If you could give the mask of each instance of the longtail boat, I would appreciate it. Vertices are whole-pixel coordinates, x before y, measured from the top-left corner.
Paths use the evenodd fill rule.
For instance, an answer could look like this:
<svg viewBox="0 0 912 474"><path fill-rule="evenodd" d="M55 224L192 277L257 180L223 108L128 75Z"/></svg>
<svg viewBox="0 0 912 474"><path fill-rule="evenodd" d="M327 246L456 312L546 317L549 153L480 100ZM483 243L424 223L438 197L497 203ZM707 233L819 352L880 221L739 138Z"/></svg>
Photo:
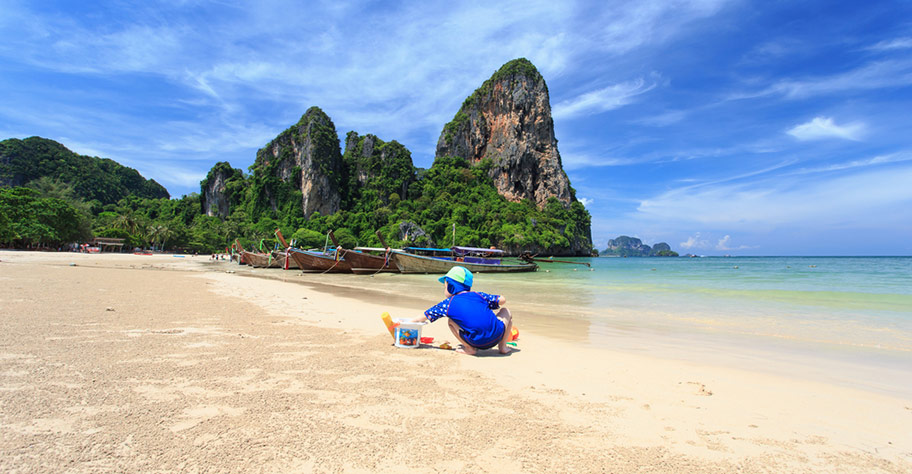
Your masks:
<svg viewBox="0 0 912 474"><path fill-rule="evenodd" d="M528 272L537 270L538 266L534 263L528 263L512 264L504 263L500 257L504 253L502 250L467 247L453 247L449 249L411 248L393 252L395 262L401 273L409 273L442 274L447 273L453 266L463 266L472 272L487 273L514 272ZM428 256L416 255L420 252L435 254L437 256Z"/></svg>
<svg viewBox="0 0 912 474"><path fill-rule="evenodd" d="M356 247L355 250L343 249L336 238L333 231L331 229L328 234L332 240L337 249L341 249L343 258L350 264L352 272L358 274L373 274L381 272L399 272L398 268L392 260L392 253L382 236L378 231L376 234L385 248ZM382 252L382 255L374 255L366 252Z"/></svg>
<svg viewBox="0 0 912 474"><path fill-rule="evenodd" d="M243 262L255 268L282 268L284 264L284 261L280 262L272 253L258 253L244 250L243 255Z"/></svg>
<svg viewBox="0 0 912 474"><path fill-rule="evenodd" d="M272 252L275 258L280 261L280 267L286 270L291 269L299 269L300 267L290 255L290 246L285 239L279 228L276 228L275 234L284 248L281 250L276 250Z"/></svg>
<svg viewBox="0 0 912 474"><path fill-rule="evenodd" d="M292 258L303 271L313 271L337 273L352 273L352 268L350 263L340 256L338 260L333 256L315 252L306 251L291 247L287 250Z"/></svg>
<svg viewBox="0 0 912 474"><path fill-rule="evenodd" d="M364 247L355 247L355 250L344 250L344 259L350 263L353 272L357 274L371 274L381 272L399 272L398 268L393 261L391 249ZM383 252L383 255L374 255L366 252Z"/></svg>
<svg viewBox="0 0 912 474"><path fill-rule="evenodd" d="M291 269L299 269L299 267L292 257L289 256L290 252L286 249L282 250L274 250L272 253L273 258L279 263L278 267L286 270Z"/></svg>

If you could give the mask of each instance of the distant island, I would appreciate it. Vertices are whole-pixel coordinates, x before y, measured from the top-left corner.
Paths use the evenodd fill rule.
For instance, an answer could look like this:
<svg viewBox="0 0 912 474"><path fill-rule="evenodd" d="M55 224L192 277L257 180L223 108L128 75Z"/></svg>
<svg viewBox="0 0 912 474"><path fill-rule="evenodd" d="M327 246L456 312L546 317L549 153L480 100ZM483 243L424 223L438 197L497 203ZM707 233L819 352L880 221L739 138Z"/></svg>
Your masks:
<svg viewBox="0 0 912 474"><path fill-rule="evenodd" d="M668 244L664 242L656 243L652 247L642 243L641 239L627 236L620 236L615 239L609 240L606 249L600 253L600 256L642 257L679 257L678 253L672 250Z"/></svg>

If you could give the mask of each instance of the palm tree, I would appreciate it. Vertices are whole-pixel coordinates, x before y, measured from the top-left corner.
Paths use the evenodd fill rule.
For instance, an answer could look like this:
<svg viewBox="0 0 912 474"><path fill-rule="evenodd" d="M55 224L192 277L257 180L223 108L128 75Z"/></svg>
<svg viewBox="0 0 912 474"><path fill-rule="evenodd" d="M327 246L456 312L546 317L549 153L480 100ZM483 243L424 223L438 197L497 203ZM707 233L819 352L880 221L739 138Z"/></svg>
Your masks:
<svg viewBox="0 0 912 474"><path fill-rule="evenodd" d="M173 236L173 231L165 225L153 225L149 227L148 236L154 246L157 243L160 250L164 250L165 243Z"/></svg>
<svg viewBox="0 0 912 474"><path fill-rule="evenodd" d="M112 228L123 230L132 235L135 234L140 225L139 220L132 211L130 211L124 214L119 214L112 223Z"/></svg>

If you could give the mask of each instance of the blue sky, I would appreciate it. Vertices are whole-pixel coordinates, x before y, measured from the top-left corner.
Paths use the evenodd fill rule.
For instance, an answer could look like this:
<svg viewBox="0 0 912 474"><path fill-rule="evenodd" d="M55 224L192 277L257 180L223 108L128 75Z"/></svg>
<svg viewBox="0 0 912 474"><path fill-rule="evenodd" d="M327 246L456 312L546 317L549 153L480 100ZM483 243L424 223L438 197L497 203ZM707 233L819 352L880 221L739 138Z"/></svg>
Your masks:
<svg viewBox="0 0 912 474"><path fill-rule="evenodd" d="M912 2L691 1L351 2L256 1L70 2L0 0L0 138L41 136L57 140L77 152L114 159L165 185L173 197L199 191L199 182L217 160L246 170L262 147L315 104L328 113L342 136L350 130L399 141L410 149L416 166L430 167L439 133L467 96L506 61L525 56L537 66L548 83L560 153L573 186L593 216L593 238L598 249L620 234L636 236L651 244L663 240L680 252L710 255L912 255Z"/></svg>

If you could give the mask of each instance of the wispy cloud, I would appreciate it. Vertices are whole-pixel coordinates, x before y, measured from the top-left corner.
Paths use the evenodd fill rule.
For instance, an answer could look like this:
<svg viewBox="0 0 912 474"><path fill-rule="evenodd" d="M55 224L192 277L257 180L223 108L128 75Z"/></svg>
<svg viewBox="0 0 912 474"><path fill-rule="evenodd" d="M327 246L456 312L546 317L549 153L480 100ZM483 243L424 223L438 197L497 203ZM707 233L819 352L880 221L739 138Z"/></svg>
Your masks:
<svg viewBox="0 0 912 474"><path fill-rule="evenodd" d="M836 124L832 118L828 117L816 117L810 121L797 125L786 132L801 141L812 140L817 140L831 138L836 138L859 141L865 130L865 124L857 122L841 125Z"/></svg>
<svg viewBox="0 0 912 474"><path fill-rule="evenodd" d="M656 115L644 117L634 120L633 123L650 126L659 127L663 127L678 123L688 115L688 111L676 110L669 111Z"/></svg>
<svg viewBox="0 0 912 474"><path fill-rule="evenodd" d="M728 0L704 0L681 2L669 2L661 0L645 0L636 2L608 2L594 11L586 11L586 21L580 24L596 26L584 28L581 32L597 43L596 47L615 54L621 54L643 46L663 43L674 37L682 29L692 22L715 15L727 5L734 3Z"/></svg>
<svg viewBox="0 0 912 474"><path fill-rule="evenodd" d="M562 154L561 159L563 166L566 170L575 170L585 168L615 166L627 166L642 163L644 159L636 159L612 157L611 155L600 156L585 152L567 152Z"/></svg>
<svg viewBox="0 0 912 474"><path fill-rule="evenodd" d="M820 173L845 170L901 162L912 161L912 152L905 151L882 155L878 155L873 157L843 162L834 163L816 167L804 168L799 168L786 174L803 174Z"/></svg>
<svg viewBox="0 0 912 474"><path fill-rule="evenodd" d="M902 37L893 39L880 41L866 49L877 51L887 51L901 49L907 49L912 48L912 37Z"/></svg>
<svg viewBox="0 0 912 474"><path fill-rule="evenodd" d="M563 101L554 106L552 114L555 119L570 118L599 113L618 108L631 103L635 97L650 91L656 87L656 83L647 83L642 77L635 80L616 84L596 90L584 93L574 98Z"/></svg>
<svg viewBox="0 0 912 474"><path fill-rule="evenodd" d="M733 94L728 98L733 100L755 98L778 95L791 99L801 99L815 96L849 92L899 87L907 87L912 81L912 60L902 59L872 62L860 67L838 74L800 79L788 79L778 80L764 89L756 91Z"/></svg>
<svg viewBox="0 0 912 474"><path fill-rule="evenodd" d="M897 219L896 211L903 208L912 213L912 189L907 183L912 182L912 167L894 167L887 169L870 169L847 175L822 176L815 180L778 177L748 183L707 186L697 189L690 187L672 190L642 201L636 211L638 218L669 223L686 222L716 229L739 229L762 230L790 224L830 229L851 223L887 228Z"/></svg>

